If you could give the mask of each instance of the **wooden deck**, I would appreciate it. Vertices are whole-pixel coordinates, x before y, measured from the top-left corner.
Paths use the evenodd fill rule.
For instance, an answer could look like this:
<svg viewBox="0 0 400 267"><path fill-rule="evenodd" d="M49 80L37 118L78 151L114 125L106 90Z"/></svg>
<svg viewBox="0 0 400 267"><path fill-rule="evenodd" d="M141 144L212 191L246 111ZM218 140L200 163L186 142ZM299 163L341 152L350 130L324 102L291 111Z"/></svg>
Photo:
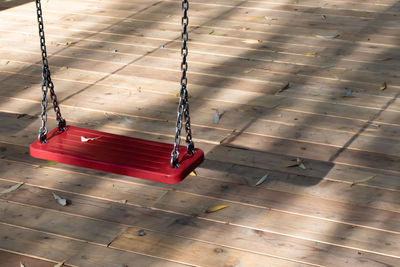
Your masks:
<svg viewBox="0 0 400 267"><path fill-rule="evenodd" d="M189 87L194 138L196 145L205 151L206 161L181 184L168 185L60 164L46 166L47 162L29 157L29 144L36 139L39 127L41 68L34 1L0 1L0 192L20 183L25 183L15 191L0 194L0 266L50 266L63 261L68 266L327 266L400 266L400 1L396 0L247 0L196 0L190 2ZM63 116L73 125L169 143L173 141L180 73L180 0L50 0L43 3L49 59ZM70 200L71 205L61 206L54 199L52 192ZM290 166L297 158L304 160L305 170ZM225 209L212 213L205 212L209 207L228 205ZM50 107L49 118L50 129L55 126L55 116ZM222 114L218 123L213 122L216 109ZM267 180L256 187L257 181L268 172ZM145 236L138 236L138 230L144 230Z"/></svg>

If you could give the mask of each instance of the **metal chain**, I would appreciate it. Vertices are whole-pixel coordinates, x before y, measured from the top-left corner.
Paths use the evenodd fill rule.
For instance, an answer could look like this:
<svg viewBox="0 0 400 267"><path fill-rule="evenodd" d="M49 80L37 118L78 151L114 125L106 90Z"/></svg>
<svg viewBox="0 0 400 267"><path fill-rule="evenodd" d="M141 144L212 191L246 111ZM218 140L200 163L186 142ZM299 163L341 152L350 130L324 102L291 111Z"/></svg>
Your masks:
<svg viewBox="0 0 400 267"><path fill-rule="evenodd" d="M187 82L187 78L186 74L188 69L187 59L188 51L187 45L188 37L187 27L189 22L189 19L187 14L189 7L189 0L182 0L182 6L183 14L181 22L182 26L182 32L181 36L182 44L181 53L182 59L181 68L182 76L180 81L181 87L178 107L177 109L177 113L176 132L174 142L174 147L171 153L171 166L174 168L178 168L179 151L178 151L181 139L180 135L182 127L182 120L184 117L185 123L186 137L187 151L190 155L194 154L194 144L192 138L190 122L189 105L188 99Z"/></svg>
<svg viewBox="0 0 400 267"><path fill-rule="evenodd" d="M54 110L56 114L56 118L58 123L58 131L64 131L66 126L66 122L63 118L58 104L56 95L54 89L54 85L51 79L50 69L49 69L45 39L44 27L42 13L41 2L40 0L36 0L37 17L38 23L40 42L41 51L42 59L42 84L41 88L43 96L42 95L41 106L42 109L41 114L41 126L39 130L39 134L38 138L41 143L45 143L47 140L47 130L46 126L47 118L47 93L50 89L51 100L52 100Z"/></svg>

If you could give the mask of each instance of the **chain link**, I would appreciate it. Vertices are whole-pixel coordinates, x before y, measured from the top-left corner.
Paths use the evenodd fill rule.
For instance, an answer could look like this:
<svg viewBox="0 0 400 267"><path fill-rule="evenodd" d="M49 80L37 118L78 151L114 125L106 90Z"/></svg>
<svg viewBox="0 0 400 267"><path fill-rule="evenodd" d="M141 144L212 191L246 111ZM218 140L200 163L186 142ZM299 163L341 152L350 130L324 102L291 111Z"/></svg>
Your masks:
<svg viewBox="0 0 400 267"><path fill-rule="evenodd" d="M182 121L184 118L185 124L187 151L190 155L194 154L194 144L192 138L190 120L188 96L187 85L187 76L186 76L188 68L187 60L188 50L187 46L188 36L187 28L189 21L187 13L189 8L189 0L182 0L182 6L183 14L181 22L182 26L182 32L181 37L182 43L181 54L182 58L181 69L182 74L180 82L181 86L178 108L177 109L177 113L176 132L174 142L174 147L171 153L171 166L174 168L178 168L179 151L178 151L181 139L180 135L183 123Z"/></svg>
<svg viewBox="0 0 400 267"><path fill-rule="evenodd" d="M56 118L58 123L58 131L64 131L66 126L66 122L63 118L58 104L56 95L54 89L54 85L52 81L47 57L47 51L46 46L43 20L41 4L41 0L36 0L37 17L38 23L40 42L41 51L42 59L42 84L41 88L42 92L41 109L41 126L39 130L39 134L38 138L41 143L45 143L47 140L47 130L46 126L47 118L47 105L48 103L47 98L47 94L49 90L50 92L51 98L53 105L54 110L56 114Z"/></svg>

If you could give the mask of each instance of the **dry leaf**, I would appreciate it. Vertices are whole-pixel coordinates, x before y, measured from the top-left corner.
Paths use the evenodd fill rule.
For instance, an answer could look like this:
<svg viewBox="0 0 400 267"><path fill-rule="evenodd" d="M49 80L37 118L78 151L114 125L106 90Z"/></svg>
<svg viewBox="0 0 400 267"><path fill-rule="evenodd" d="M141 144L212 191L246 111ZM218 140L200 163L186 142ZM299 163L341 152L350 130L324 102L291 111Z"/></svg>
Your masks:
<svg viewBox="0 0 400 267"><path fill-rule="evenodd" d="M95 140L100 138L100 135L99 137L87 138L83 136L81 136L81 142L87 142Z"/></svg>
<svg viewBox="0 0 400 267"><path fill-rule="evenodd" d="M212 35L217 36L226 36L226 34L222 34L214 32Z"/></svg>
<svg viewBox="0 0 400 267"><path fill-rule="evenodd" d="M226 208L230 206L227 205L217 205L219 206L215 206L206 210L206 213L212 213Z"/></svg>
<svg viewBox="0 0 400 267"><path fill-rule="evenodd" d="M306 168L306 167L303 162L302 159L298 158L296 159L296 163L292 164L290 164L286 167L298 167L305 170Z"/></svg>
<svg viewBox="0 0 400 267"><path fill-rule="evenodd" d="M357 184L364 183L376 177L376 175L372 175L374 176L369 176L359 180L355 181L350 185L353 186Z"/></svg>
<svg viewBox="0 0 400 267"><path fill-rule="evenodd" d="M386 61L393 60L393 58L391 57L387 57L389 58L377 59L375 60L377 61Z"/></svg>
<svg viewBox="0 0 400 267"><path fill-rule="evenodd" d="M124 117L124 120L129 123L132 123L132 119L131 121L128 117Z"/></svg>
<svg viewBox="0 0 400 267"><path fill-rule="evenodd" d="M380 126L380 125L369 122L366 123L370 126L379 128Z"/></svg>
<svg viewBox="0 0 400 267"><path fill-rule="evenodd" d="M319 38L326 39L334 39L340 36L341 35L337 34L335 35L315 35Z"/></svg>
<svg viewBox="0 0 400 267"><path fill-rule="evenodd" d="M60 267L64 265L65 261L61 261L63 262L60 262L53 266L56 267Z"/></svg>
<svg viewBox="0 0 400 267"><path fill-rule="evenodd" d="M258 40L250 39L246 40L241 41L248 44L257 44L261 41Z"/></svg>
<svg viewBox="0 0 400 267"><path fill-rule="evenodd" d="M217 123L219 122L220 118L220 114L218 110L219 109L216 109L214 117L214 123L218 124Z"/></svg>
<svg viewBox="0 0 400 267"><path fill-rule="evenodd" d="M352 95L352 90L348 89L345 95L344 96L344 97L348 97Z"/></svg>
<svg viewBox="0 0 400 267"><path fill-rule="evenodd" d="M120 200L120 203L125 204L129 201L127 200Z"/></svg>
<svg viewBox="0 0 400 267"><path fill-rule="evenodd" d="M16 190L24 184L25 183L18 183L20 184L16 184L7 189L6 189L1 192L0 191L0 195L2 195Z"/></svg>
<svg viewBox="0 0 400 267"><path fill-rule="evenodd" d="M26 267L26 265L24 265L24 264L20 262L20 267Z"/></svg>
<svg viewBox="0 0 400 267"><path fill-rule="evenodd" d="M141 87L138 87L137 90L139 92L143 91L142 90Z"/></svg>
<svg viewBox="0 0 400 267"><path fill-rule="evenodd" d="M195 170L191 172L190 175L193 176L197 176L197 172Z"/></svg>
<svg viewBox="0 0 400 267"><path fill-rule="evenodd" d="M10 62L8 59L5 63L5 65L8 65Z"/></svg>
<svg viewBox="0 0 400 267"><path fill-rule="evenodd" d="M289 82L283 86L278 92L279 93L280 93L288 89L289 87L290 89L290 83Z"/></svg>
<svg viewBox="0 0 400 267"><path fill-rule="evenodd" d="M301 169L305 170L306 168L304 164L305 163L301 163L298 165Z"/></svg>
<svg viewBox="0 0 400 267"><path fill-rule="evenodd" d="M264 17L262 16L252 16L247 19L253 21L256 20L265 19L265 15Z"/></svg>
<svg viewBox="0 0 400 267"><path fill-rule="evenodd" d="M67 199L65 199L59 196L54 193L52 193L55 200L57 200L58 203L63 206L66 206L68 203Z"/></svg>
<svg viewBox="0 0 400 267"><path fill-rule="evenodd" d="M174 96L178 98L180 97L180 93L179 92L174 95Z"/></svg>
<svg viewBox="0 0 400 267"><path fill-rule="evenodd" d="M244 73L247 73L245 74L252 72L254 70L252 69L248 69L250 70L245 70Z"/></svg>
<svg viewBox="0 0 400 267"><path fill-rule="evenodd" d="M382 90L383 92L383 90L387 89L387 85L386 81L381 85L380 90Z"/></svg>
<svg viewBox="0 0 400 267"><path fill-rule="evenodd" d="M268 172L267 175L266 173L263 177L262 176L259 180L255 185L256 186L260 185L265 182L266 179L268 178L269 174Z"/></svg>
<svg viewBox="0 0 400 267"><path fill-rule="evenodd" d="M117 53L118 51L119 50L116 49L112 50L112 53Z"/></svg>
<svg viewBox="0 0 400 267"><path fill-rule="evenodd" d="M58 162L53 161L49 161L45 163L40 165L39 168L52 166L57 164Z"/></svg>
<svg viewBox="0 0 400 267"><path fill-rule="evenodd" d="M321 17L324 21L325 20L327 19L326 15L321 15Z"/></svg>
<svg viewBox="0 0 400 267"><path fill-rule="evenodd" d="M300 165L296 162L297 163L290 164L286 166L288 167L296 167Z"/></svg>
<svg viewBox="0 0 400 267"><path fill-rule="evenodd" d="M220 36L226 36L226 34L221 34L217 33L213 30L212 29L209 33L209 35Z"/></svg>
<svg viewBox="0 0 400 267"><path fill-rule="evenodd" d="M310 53L305 53L302 55L309 56L313 56L317 55L317 52L308 52Z"/></svg>
<svg viewBox="0 0 400 267"><path fill-rule="evenodd" d="M57 43L57 45L65 46L69 46L74 42L70 41L66 41L68 42Z"/></svg>
<svg viewBox="0 0 400 267"><path fill-rule="evenodd" d="M64 66L60 68L59 71L69 70L68 69L68 67Z"/></svg>

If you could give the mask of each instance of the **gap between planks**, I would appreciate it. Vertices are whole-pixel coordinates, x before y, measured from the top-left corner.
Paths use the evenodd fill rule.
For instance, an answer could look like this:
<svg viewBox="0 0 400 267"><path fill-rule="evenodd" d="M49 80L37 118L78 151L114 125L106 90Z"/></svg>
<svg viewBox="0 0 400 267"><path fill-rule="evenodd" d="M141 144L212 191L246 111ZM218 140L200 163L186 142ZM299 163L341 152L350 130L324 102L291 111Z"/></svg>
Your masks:
<svg viewBox="0 0 400 267"><path fill-rule="evenodd" d="M142 187L146 187L150 188L153 187L166 190L159 198L159 200L166 195L170 191L182 192L182 193L205 198L222 201L255 208L265 210L271 210L288 214L295 215L302 217L307 217L315 219L353 226L396 234L400 234L400 232L388 230L389 229L381 229L374 227L332 219L291 211L274 208L267 207L259 205L237 201L231 199L227 199L219 197L209 196L204 195L187 191L182 191L176 188L165 189L165 187L152 184L151 185L147 185L143 183L139 183L116 178L96 177L96 179L106 180L111 182L115 181L124 183L131 184ZM102 200L120 204L121 202L119 200L115 200L108 198L81 193L65 190L58 188L54 188L41 185L32 184L28 182L29 183L23 183L29 186L40 188L48 190L54 190L66 193ZM137 207L142 207L160 211L188 216L183 213L167 210L127 202L126 205ZM94 175L53 167L46 167L54 170L61 171L69 173L78 173L85 176L92 177ZM4 178L0 178L1 181L5 181L15 183L17 182L15 180L11 180ZM25 165L28 165L37 167L37 165L27 163L23 162L19 162ZM249 226L237 225L246 228ZM226 223L223 221L217 221L220 223ZM318 197L311 196L311 198L316 198ZM334 200L326 199L328 201L332 201ZM301 237L295 237L297 238L304 239ZM352 204L347 205L357 206ZM294 195L296 193L289 193ZM11 159L6 161L12 161ZM348 203L342 203L346 205ZM379 209L384 211L384 209Z"/></svg>
<svg viewBox="0 0 400 267"><path fill-rule="evenodd" d="M248 134L255 136L270 138L278 140L286 140L295 142L299 142L307 144L321 145L334 148L342 148L343 146L339 144L332 144L326 143L305 139L298 139L289 137L285 137L279 136L275 134L264 134L254 131L256 130L250 131L240 131L241 134ZM105 112L119 116L132 117L154 121L165 121L165 119L158 119L154 118L121 113L95 109L91 108L65 105L63 103L63 107L84 110L95 112L101 114ZM224 135L224 139L231 136L230 135L232 128L225 126L211 126L202 124L194 123L193 126L198 127L204 129L208 129L219 130L225 132L227 136ZM378 155L380 154L396 156L398 155L395 153L384 153L380 151L369 150L368 148L360 147L353 147L346 148L350 151L354 151L365 152ZM154 134L154 132L141 130L137 130L131 129L121 126L109 125L105 125L104 127L115 129L123 130L133 132L137 132ZM218 145L223 141L221 140L210 140L195 138L199 141L206 143ZM25 101L33 103L40 103L39 101L31 100L27 100L19 98L3 97L10 99L14 99L18 101ZM2 109L3 112L18 114L18 112L14 111L6 110ZM362 134L359 136L370 136L374 138L381 137L379 136L366 134ZM390 140L396 141L398 138L384 137L380 138ZM318 127L309 127L309 129L320 130L324 128ZM172 136L172 134L162 133L158 132L156 133L165 136ZM82 121L76 120L68 120L77 123L82 123ZM38 114L27 114L33 116L38 116ZM292 125L288 127L301 127ZM348 134L356 134L356 132L351 132ZM50 115L49 118L53 118L55 116ZM333 131L335 130L329 129L325 129L329 131ZM282 124L280 123L272 122L275 124ZM267 122L269 120L262 120ZM282 125L286 125L283 122Z"/></svg>
<svg viewBox="0 0 400 267"><path fill-rule="evenodd" d="M251 251L247 249L222 244L179 235L172 235L163 231L153 229L144 227L140 227L135 225L118 222L108 221L110 220L104 220L88 216L61 211L48 208L45 208L23 203L11 201L7 201L19 206L23 206L42 210L46 210L55 214L65 214L70 216L74 216L91 220L108 223L115 225L127 227L127 231L131 228L136 227L143 229L149 232L156 233L164 235L177 237L186 240L193 241L197 242L201 244L207 244L220 247L231 249L235 251L245 252L273 258L297 263L301 263L313 266L321 266L315 264L304 262L297 260L274 255L266 253L262 253L255 251ZM64 238L75 241L88 243L94 245L104 247L104 245L95 243L87 240L83 240L72 238L69 236L45 231L19 225L11 224L3 222L0 222L0 224L6 225L11 227L38 232L53 236L56 236L60 238ZM124 249L118 246L114 246L111 242L107 247L107 248L130 252L147 256L151 257L184 264L190 264L190 262L185 262L172 259L171 258L161 257L153 254L140 252L136 250L130 250ZM124 231L120 234L124 235ZM0 200L2 203L5 200Z"/></svg>
<svg viewBox="0 0 400 267"><path fill-rule="evenodd" d="M251 228L245 226L233 224L230 225L244 228L248 228L253 230L257 230L269 233L281 235L293 238L325 244L348 249L361 251L378 255L394 258L400 258L396 256L378 252L371 251L363 249L340 245L333 243L326 242L310 239L301 238L294 236L277 233L263 229ZM297 260L282 257L248 250L235 247L232 247L228 245L224 245L218 244L211 242L194 238L191 238L179 235L176 235L177 237L209 244L211 244L231 248L237 250L254 253L261 255L269 256L273 257L292 261L297 262L302 262ZM117 223L106 220L98 219L86 216L68 213L69 212L60 211L49 209L51 211L57 213L63 213L71 215L95 220L102 221L119 225L138 227L138 226L121 223ZM217 223L223 225L227 223L222 221L207 218L197 217L199 219ZM172 214L181 215L185 217L191 217L187 215L187 214L161 210L162 209L153 209L156 211L166 212ZM15 204L20 205L42 209L44 208L23 203L15 202ZM45 232L40 230L32 229L32 230L54 235L57 234ZM162 231L151 229L145 229L154 232L163 233ZM16 226L25 229L31 229L26 227L20 226ZM111 245L112 248L118 248ZM60 235L61 238L66 236ZM312 263L311 263L311 265L317 265ZM9 201L13 203L13 201ZM4 223L8 225L10 224ZM152 208L149 209L153 210Z"/></svg>

